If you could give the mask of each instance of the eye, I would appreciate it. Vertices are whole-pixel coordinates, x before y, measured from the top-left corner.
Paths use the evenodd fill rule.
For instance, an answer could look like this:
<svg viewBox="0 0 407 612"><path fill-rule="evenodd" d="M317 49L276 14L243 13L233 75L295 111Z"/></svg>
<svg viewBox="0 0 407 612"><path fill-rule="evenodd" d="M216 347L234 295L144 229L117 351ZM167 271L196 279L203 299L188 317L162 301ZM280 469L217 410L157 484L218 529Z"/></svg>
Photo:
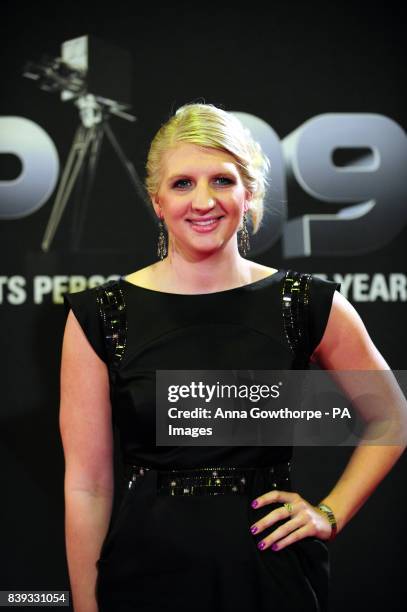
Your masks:
<svg viewBox="0 0 407 612"><path fill-rule="evenodd" d="M221 185L234 183L233 182L230 178L221 176L214 179L215 182L219 181L222 181ZM183 184L190 182L189 179L181 179L176 181L173 185L174 188L183 188ZM222 182L226 180L226 183Z"/></svg>
<svg viewBox="0 0 407 612"><path fill-rule="evenodd" d="M173 185L174 189L175 188L181 187L181 183L185 183L189 181L186 179L180 179L182 180L177 180Z"/></svg>
<svg viewBox="0 0 407 612"><path fill-rule="evenodd" d="M227 184L231 184L233 181L227 177L217 177L215 180L227 181Z"/></svg>

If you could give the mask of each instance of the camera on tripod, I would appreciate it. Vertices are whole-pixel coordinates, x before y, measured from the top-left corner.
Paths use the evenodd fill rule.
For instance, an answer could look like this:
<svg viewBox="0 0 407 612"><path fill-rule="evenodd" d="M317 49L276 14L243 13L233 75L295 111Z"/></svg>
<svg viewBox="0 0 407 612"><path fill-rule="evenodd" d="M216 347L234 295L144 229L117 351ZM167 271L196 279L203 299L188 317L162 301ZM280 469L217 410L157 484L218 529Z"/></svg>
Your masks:
<svg viewBox="0 0 407 612"><path fill-rule="evenodd" d="M89 95L93 96L96 103L106 108L109 112L130 120L135 120L131 115L120 114L131 108L131 91L132 59L129 52L97 38L93 36L86 35L61 43L61 57L55 59L44 55L39 62L30 61L26 63L23 74L27 78L37 81L40 88L51 93L60 92L62 101L77 100Z"/></svg>
<svg viewBox="0 0 407 612"><path fill-rule="evenodd" d="M77 209L73 234L74 248L78 247L104 136L108 139L141 200L151 215L151 207L144 187L133 165L125 155L109 124L109 118L113 115L129 121L136 121L136 117L126 112L130 109L132 62L130 54L126 51L89 35L62 42L60 59L44 56L40 62L27 62L22 75L36 81L41 89L52 93L59 92L62 101L73 101L79 111L80 121L60 181L55 201L42 242L42 250L48 251L70 196L77 183L81 183L76 203Z"/></svg>

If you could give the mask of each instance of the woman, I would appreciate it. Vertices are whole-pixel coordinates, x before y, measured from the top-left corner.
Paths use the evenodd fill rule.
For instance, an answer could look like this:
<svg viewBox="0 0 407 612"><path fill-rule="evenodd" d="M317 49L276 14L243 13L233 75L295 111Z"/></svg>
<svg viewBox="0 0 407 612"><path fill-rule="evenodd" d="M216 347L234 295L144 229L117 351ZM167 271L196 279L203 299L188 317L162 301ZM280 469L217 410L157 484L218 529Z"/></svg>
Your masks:
<svg viewBox="0 0 407 612"><path fill-rule="evenodd" d="M60 424L65 456L66 548L75 612L190 610L205 611L327 610L328 541L343 529L404 451L405 446L357 446L337 485L315 506L290 487L291 446L157 446L155 439L155 370L307 369L311 361L328 370L389 370L388 365L376 349L355 309L337 290L341 285L308 274L262 266L246 258L250 245L248 220L256 232L261 223L269 162L247 129L232 115L207 103L182 106L157 132L148 154L146 188L159 221L158 262L96 288L64 296L68 314L62 350ZM118 428L127 485L117 515L112 520L113 488L113 425Z"/></svg>

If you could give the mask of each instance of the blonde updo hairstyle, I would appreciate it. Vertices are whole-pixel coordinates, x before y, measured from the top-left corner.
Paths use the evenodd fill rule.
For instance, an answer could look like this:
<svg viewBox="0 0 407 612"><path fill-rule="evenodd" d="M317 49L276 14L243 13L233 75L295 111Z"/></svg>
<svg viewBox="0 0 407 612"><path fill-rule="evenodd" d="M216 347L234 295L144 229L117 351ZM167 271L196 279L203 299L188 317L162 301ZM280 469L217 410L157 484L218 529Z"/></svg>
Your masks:
<svg viewBox="0 0 407 612"><path fill-rule="evenodd" d="M158 193L163 172L162 162L165 154L179 143L190 143L200 146L214 148L233 155L243 183L252 196L249 205L249 212L253 227L253 233L257 232L260 226L264 210L264 198L268 182L267 176L270 166L269 160L262 151L261 147L253 138L249 129L245 127L234 115L211 104L191 103L181 106L166 123L161 126L152 141L147 157L145 186L150 199Z"/></svg>

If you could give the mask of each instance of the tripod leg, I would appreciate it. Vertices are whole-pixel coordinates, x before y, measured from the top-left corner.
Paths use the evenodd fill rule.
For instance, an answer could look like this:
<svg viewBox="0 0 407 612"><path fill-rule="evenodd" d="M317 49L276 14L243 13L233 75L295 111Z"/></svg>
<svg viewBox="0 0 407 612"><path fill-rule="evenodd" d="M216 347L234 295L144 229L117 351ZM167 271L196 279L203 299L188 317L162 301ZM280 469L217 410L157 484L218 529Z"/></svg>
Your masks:
<svg viewBox="0 0 407 612"><path fill-rule="evenodd" d="M44 251L48 250L63 212L62 202L66 187L67 182L69 179L76 158L80 149L83 145L85 134L84 128L81 124L77 129L71 147L64 169L62 173L55 200L42 243L42 247Z"/></svg>
<svg viewBox="0 0 407 612"><path fill-rule="evenodd" d="M150 204L148 196L144 187L133 165L124 153L109 124L105 121L104 126L105 132L112 146L120 161L123 165L131 181L142 201L145 205L149 213L153 215L153 209Z"/></svg>
<svg viewBox="0 0 407 612"><path fill-rule="evenodd" d="M87 129L81 125L78 127L61 179L57 194L51 214L45 231L42 243L42 250L48 251L53 238L55 234L79 171L85 158L86 153L93 138L94 128Z"/></svg>
<svg viewBox="0 0 407 612"><path fill-rule="evenodd" d="M83 189L78 195L75 208L73 224L72 243L73 251L78 250L80 242L84 224L86 218L90 196L94 182L103 140L104 132L102 124L95 125L95 132L93 140L90 146L87 166L83 165L81 172L82 175Z"/></svg>

